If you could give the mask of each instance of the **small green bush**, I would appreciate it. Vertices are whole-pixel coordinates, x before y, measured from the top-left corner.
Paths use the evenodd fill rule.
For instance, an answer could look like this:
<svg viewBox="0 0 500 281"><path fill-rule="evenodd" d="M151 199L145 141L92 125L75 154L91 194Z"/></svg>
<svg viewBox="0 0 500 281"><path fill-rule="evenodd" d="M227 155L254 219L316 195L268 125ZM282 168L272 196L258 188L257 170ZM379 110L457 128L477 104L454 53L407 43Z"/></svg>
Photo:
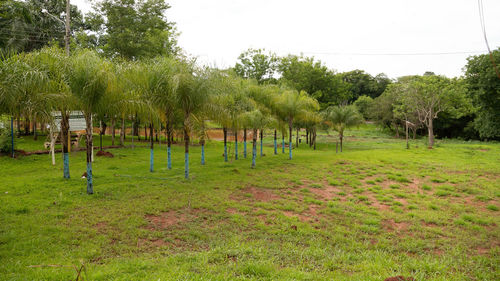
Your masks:
<svg viewBox="0 0 500 281"><path fill-rule="evenodd" d="M0 124L0 152L6 153L10 153L12 149L11 135L9 126L6 126L2 128ZM0 123L2 123L2 119L0 119ZM6 123L5 121L4 124Z"/></svg>
<svg viewBox="0 0 500 281"><path fill-rule="evenodd" d="M422 188L423 190L427 190L428 191L432 189L432 187L428 185L424 184L423 186L422 184Z"/></svg>
<svg viewBox="0 0 500 281"><path fill-rule="evenodd" d="M498 211L499 209L497 206L493 205L489 205L488 204L487 209L493 211Z"/></svg>

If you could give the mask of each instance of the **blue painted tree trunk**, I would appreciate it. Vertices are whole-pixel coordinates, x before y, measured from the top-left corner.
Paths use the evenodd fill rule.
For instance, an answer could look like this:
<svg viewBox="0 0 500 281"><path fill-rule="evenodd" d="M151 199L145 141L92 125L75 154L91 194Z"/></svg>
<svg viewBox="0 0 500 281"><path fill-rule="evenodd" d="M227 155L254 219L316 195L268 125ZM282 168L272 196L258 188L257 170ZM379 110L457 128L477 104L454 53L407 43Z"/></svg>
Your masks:
<svg viewBox="0 0 500 281"><path fill-rule="evenodd" d="M276 156L277 152L277 141L278 140L274 139L274 153Z"/></svg>
<svg viewBox="0 0 500 281"><path fill-rule="evenodd" d="M263 142L261 138L260 147L260 156L263 156Z"/></svg>
<svg viewBox="0 0 500 281"><path fill-rule="evenodd" d="M92 170L92 164L91 162L87 162L87 194L93 194L93 187Z"/></svg>
<svg viewBox="0 0 500 281"><path fill-rule="evenodd" d="M150 150L150 172L153 172L154 170L154 150L152 147Z"/></svg>
<svg viewBox="0 0 500 281"><path fill-rule="evenodd" d="M256 157L257 153L256 148L256 144L254 143L252 151L252 168L254 168L256 164Z"/></svg>
<svg viewBox="0 0 500 281"><path fill-rule="evenodd" d="M282 152L284 155L285 151L285 140L283 136L282 141Z"/></svg>
<svg viewBox="0 0 500 281"><path fill-rule="evenodd" d="M168 169L171 169L171 148L172 147L168 146L167 151L167 165Z"/></svg>
<svg viewBox="0 0 500 281"><path fill-rule="evenodd" d="M69 163L69 153L65 152L64 154L63 152L63 172L64 178L68 179L70 178Z"/></svg>
<svg viewBox="0 0 500 281"><path fill-rule="evenodd" d="M189 153L185 153L185 179L188 179L189 177Z"/></svg>
<svg viewBox="0 0 500 281"><path fill-rule="evenodd" d="M248 129L244 128L243 142L244 144L244 158L248 157L247 156L247 130Z"/></svg>
<svg viewBox="0 0 500 281"><path fill-rule="evenodd" d="M289 145L289 159L292 159L292 143L290 140Z"/></svg>
<svg viewBox="0 0 500 281"><path fill-rule="evenodd" d="M204 165L205 165L205 156L204 145L201 145L201 164Z"/></svg>

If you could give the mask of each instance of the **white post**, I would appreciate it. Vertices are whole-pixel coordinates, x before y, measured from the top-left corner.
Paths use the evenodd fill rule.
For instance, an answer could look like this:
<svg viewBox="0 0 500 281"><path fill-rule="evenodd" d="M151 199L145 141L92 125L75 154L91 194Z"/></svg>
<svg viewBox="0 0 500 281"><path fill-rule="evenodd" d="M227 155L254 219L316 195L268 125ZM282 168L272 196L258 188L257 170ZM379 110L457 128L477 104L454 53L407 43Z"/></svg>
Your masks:
<svg viewBox="0 0 500 281"><path fill-rule="evenodd" d="M55 139L53 130L53 126L51 125L49 125L50 135L50 148L52 161L52 165L55 165Z"/></svg>

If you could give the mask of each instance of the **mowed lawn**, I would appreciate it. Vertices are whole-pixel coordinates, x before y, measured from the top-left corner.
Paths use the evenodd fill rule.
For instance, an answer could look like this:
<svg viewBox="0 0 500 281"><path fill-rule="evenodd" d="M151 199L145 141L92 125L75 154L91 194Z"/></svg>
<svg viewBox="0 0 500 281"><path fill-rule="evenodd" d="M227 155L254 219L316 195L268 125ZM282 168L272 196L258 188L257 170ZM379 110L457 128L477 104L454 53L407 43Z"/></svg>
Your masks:
<svg viewBox="0 0 500 281"><path fill-rule="evenodd" d="M324 135L319 136L319 144L315 152L303 143L293 151L293 160L288 160L288 153L274 155L270 135L266 139L263 157L257 156L257 168L251 169L250 142L247 159L242 159L243 145L239 147L240 159L224 163L222 143L213 140L206 147L206 166L200 166L200 146L190 147L191 180L184 180L184 147L173 145L173 170L166 169L166 145L155 146L155 172L149 173L149 150L144 142L134 148L110 149L115 158L94 158L94 195L86 195L86 180L79 178L85 170L85 152L72 152L70 158L71 179L63 180L61 154L56 155L57 166L52 166L48 155L36 155L16 158L0 157L0 280L75 280L82 265L81 280L383 280L388 277L400 275L421 280L500 280L500 143L441 141L431 151L420 141L406 151L404 141L365 131L351 132L342 153L336 153L334 140Z"/></svg>

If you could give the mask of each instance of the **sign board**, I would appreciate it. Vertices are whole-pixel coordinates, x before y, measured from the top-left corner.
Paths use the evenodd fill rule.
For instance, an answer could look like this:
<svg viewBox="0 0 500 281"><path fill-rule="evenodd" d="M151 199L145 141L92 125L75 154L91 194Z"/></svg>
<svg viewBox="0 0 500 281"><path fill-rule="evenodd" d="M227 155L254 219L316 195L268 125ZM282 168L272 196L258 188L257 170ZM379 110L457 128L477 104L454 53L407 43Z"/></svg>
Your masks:
<svg viewBox="0 0 500 281"><path fill-rule="evenodd" d="M86 128L86 124L83 112L79 111L71 111L69 117L69 123L70 131L76 131L85 130ZM61 123L61 113L58 111L54 112L52 112L54 119L55 128L53 128L55 132L59 132L60 131Z"/></svg>

